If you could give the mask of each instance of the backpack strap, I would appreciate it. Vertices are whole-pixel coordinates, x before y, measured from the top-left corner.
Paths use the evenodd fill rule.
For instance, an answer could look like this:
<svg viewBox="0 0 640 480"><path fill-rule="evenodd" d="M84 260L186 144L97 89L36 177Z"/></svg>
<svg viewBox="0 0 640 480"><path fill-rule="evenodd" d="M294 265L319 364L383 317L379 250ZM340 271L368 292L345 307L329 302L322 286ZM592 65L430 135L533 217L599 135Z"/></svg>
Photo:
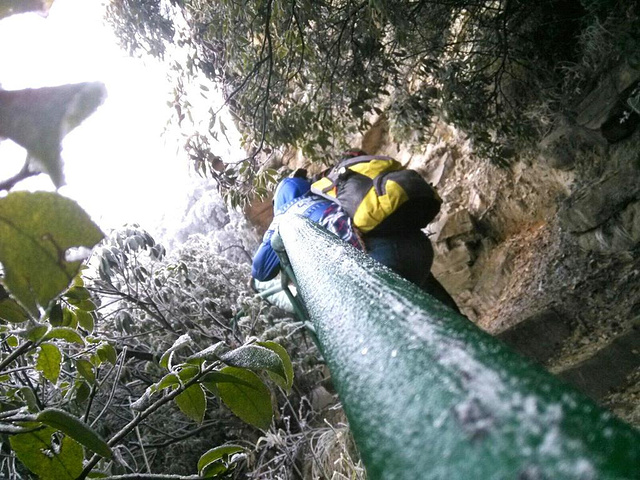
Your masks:
<svg viewBox="0 0 640 480"><path fill-rule="evenodd" d="M326 176L331 182L331 184L323 189L323 193L325 193L332 189L340 178L346 174L348 168L359 163L367 162L373 160L395 160L391 157L378 155L364 155L343 160L330 170L330 171Z"/></svg>
<svg viewBox="0 0 640 480"><path fill-rule="evenodd" d="M378 175L373 179L372 183L377 195L382 196L386 194L386 192L385 183L386 179L384 175Z"/></svg>
<svg viewBox="0 0 640 480"><path fill-rule="evenodd" d="M364 155L343 160L334 167L330 173L332 174L336 171L340 172L340 171L358 163L366 162L377 159L380 160L396 160L393 158L388 156L374 155Z"/></svg>

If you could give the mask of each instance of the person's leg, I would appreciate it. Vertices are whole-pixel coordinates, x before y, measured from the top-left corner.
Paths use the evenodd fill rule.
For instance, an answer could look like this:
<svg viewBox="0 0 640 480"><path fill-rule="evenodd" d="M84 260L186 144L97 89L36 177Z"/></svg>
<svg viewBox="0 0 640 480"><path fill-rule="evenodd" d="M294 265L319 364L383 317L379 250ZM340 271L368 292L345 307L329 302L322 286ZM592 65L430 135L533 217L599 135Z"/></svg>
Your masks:
<svg viewBox="0 0 640 480"><path fill-rule="evenodd" d="M461 313L453 298L451 296L438 280L437 280L430 271L426 279L425 278L420 286L422 290L430 294L444 304L451 308L458 313Z"/></svg>
<svg viewBox="0 0 640 480"><path fill-rule="evenodd" d="M392 235L369 236L364 238L368 254L374 259L393 270L401 276L414 283L420 285L429 273L433 259L433 250L427 237L420 231L404 232Z"/></svg>
<svg viewBox="0 0 640 480"><path fill-rule="evenodd" d="M433 248L428 237L420 231L404 233L395 235L376 236L364 237L368 253L371 257L390 268L404 278L419 286L423 290L454 310L460 312L454 300L433 275L430 271L434 255Z"/></svg>
<svg viewBox="0 0 640 480"><path fill-rule="evenodd" d="M394 271L404 278L420 286L429 270L433 259L431 247L428 239L420 231L418 236L413 231L405 234L364 237L367 252L371 257Z"/></svg>

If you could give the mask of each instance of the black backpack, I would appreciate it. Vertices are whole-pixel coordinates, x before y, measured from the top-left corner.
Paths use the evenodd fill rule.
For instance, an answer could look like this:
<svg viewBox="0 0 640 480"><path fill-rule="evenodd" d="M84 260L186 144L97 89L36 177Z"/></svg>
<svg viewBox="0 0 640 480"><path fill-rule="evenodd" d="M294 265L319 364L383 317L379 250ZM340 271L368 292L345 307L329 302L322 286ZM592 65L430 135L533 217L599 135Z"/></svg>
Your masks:
<svg viewBox="0 0 640 480"><path fill-rule="evenodd" d="M352 218L354 225L364 233L385 233L421 229L427 226L438 214L442 201L433 187L424 180L416 171L404 168L398 161L386 156L365 155L343 160L329 170L318 180L312 184L311 191L340 204Z"/></svg>

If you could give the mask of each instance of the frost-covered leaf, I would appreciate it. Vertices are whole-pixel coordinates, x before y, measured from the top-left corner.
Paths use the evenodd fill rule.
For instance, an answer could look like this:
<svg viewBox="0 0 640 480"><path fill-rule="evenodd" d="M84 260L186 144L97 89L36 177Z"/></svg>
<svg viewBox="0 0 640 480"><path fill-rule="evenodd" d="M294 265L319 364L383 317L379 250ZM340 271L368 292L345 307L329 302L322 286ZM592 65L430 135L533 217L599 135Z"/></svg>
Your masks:
<svg viewBox="0 0 640 480"><path fill-rule="evenodd" d="M271 341L267 341L265 342L258 342L257 345L262 346L275 352L281 359L284 369L285 376L284 377L277 373L271 371L267 372L274 382L288 392L292 388L294 373L293 366L290 358L286 350L278 343Z"/></svg>
<svg viewBox="0 0 640 480"><path fill-rule="evenodd" d="M72 415L62 410L53 408L49 408L41 412L37 415L37 420L66 434L87 448L101 456L109 459L112 455L111 450L105 441L89 426Z"/></svg>
<svg viewBox="0 0 640 480"><path fill-rule="evenodd" d="M240 368L232 367L224 367L220 372L226 375L232 376L242 380L243 384L222 382L217 384L217 388L218 394L227 407L236 415L244 421L259 428L267 429L271 422L273 412L270 393L268 389L257 375L251 371ZM250 387L245 385L244 383L249 383Z"/></svg>
<svg viewBox="0 0 640 480"><path fill-rule="evenodd" d="M131 409L138 411L141 411L145 409L150 405L151 401L151 395L152 391L151 386L145 390L142 396L130 405Z"/></svg>
<svg viewBox="0 0 640 480"><path fill-rule="evenodd" d="M178 349L186 345L192 341L188 334L182 334L174 343L162 356L159 364L165 368L170 369L174 352Z"/></svg>
<svg viewBox="0 0 640 480"><path fill-rule="evenodd" d="M280 356L274 350L258 345L245 345L224 354L221 358L227 365L255 370L265 369L278 375L286 381L287 377L284 364Z"/></svg>
<svg viewBox="0 0 640 480"><path fill-rule="evenodd" d="M14 297L32 313L38 317L38 306L46 307L52 299L65 290L79 270L80 262L66 262L65 253L68 248L81 246L92 247L103 238L103 234L86 213L73 201L51 192L12 192L0 200L0 258L5 274L3 281Z"/></svg>
<svg viewBox="0 0 640 480"><path fill-rule="evenodd" d="M187 360L188 362L204 360L211 361L219 360L221 355L225 352L228 348L224 342L217 342L217 343L206 348L188 357Z"/></svg>
<svg viewBox="0 0 640 480"><path fill-rule="evenodd" d="M49 343L45 343L41 345L40 344L38 356L36 363L36 370L40 371L44 377L54 383L56 383L58 379L61 367L62 355L57 346Z"/></svg>
<svg viewBox="0 0 640 480"><path fill-rule="evenodd" d="M199 384L195 384L186 389L175 398L176 403L182 412L190 418L199 423L203 421L206 408L206 397L202 388Z"/></svg>
<svg viewBox="0 0 640 480"><path fill-rule="evenodd" d="M83 470L83 448L72 438L65 435L60 441L54 428L46 427L26 433L11 436L9 440L12 449L20 461L32 472L42 480L75 480Z"/></svg>

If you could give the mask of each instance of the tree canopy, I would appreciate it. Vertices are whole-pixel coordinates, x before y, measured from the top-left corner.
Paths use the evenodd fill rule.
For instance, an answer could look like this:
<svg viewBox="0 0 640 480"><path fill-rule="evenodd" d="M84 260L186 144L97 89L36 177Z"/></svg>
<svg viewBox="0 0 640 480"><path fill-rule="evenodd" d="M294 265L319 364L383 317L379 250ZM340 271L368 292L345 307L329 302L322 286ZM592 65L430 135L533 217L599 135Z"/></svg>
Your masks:
<svg viewBox="0 0 640 480"><path fill-rule="evenodd" d="M636 9L627 2L608 0L568 0L475 2L466 0L316 0L199 1L117 0L110 4L109 17L127 48L163 56L167 46L187 48L189 53L185 62L171 64L185 78L197 70L221 86L225 100L235 117L249 155L242 172L229 164L225 173L230 185L260 184L259 172L269 157L289 148L299 149L309 160L329 162L331 155L347 146L351 135L363 131L382 114L388 119L395 141L416 145L427 139L436 118L442 119L468 132L480 152L490 158L505 161L505 144L530 144L560 110L574 99L569 93L585 88L586 76L569 66L576 65L590 47L579 40L589 25L607 23ZM191 144L194 161L210 165L213 160L205 138ZM617 32L613 41L621 46L608 64L629 53L633 43L625 42L634 32ZM209 173L220 177L220 164ZM208 132L198 132L197 136L206 137ZM132 29L134 19L141 27Z"/></svg>

